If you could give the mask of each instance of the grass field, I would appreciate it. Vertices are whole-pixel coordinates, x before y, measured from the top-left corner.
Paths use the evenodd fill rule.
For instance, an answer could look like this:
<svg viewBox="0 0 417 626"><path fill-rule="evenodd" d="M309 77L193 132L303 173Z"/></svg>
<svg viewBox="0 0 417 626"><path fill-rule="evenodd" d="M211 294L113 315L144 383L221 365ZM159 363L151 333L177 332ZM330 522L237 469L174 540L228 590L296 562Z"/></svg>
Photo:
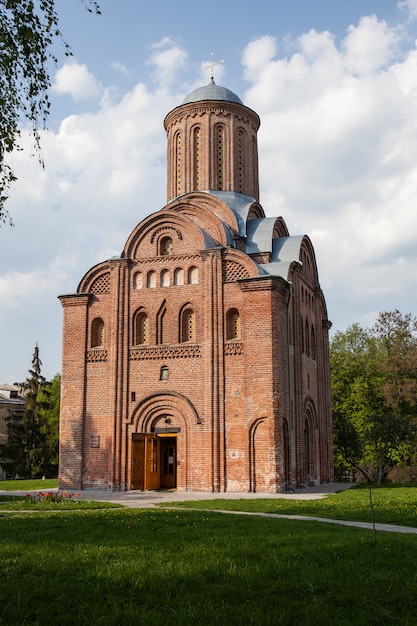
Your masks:
<svg viewBox="0 0 417 626"><path fill-rule="evenodd" d="M278 499L228 500L221 499L180 502L174 502L173 505L183 508L188 508L212 510L227 510L304 515L327 518L370 522L372 521L368 487L363 486L356 487L331 495L321 500L297 500L277 498ZM417 485L397 485L385 484L371 488L375 515L375 522L379 523L394 524L417 527Z"/></svg>
<svg viewBox="0 0 417 626"><path fill-rule="evenodd" d="M48 479L42 480L34 479L32 480L6 480L0 481L0 491L27 491L39 489L45 490L49 489L53 489L58 487L58 479Z"/></svg>
<svg viewBox="0 0 417 626"><path fill-rule="evenodd" d="M415 626L417 611L417 537L380 532L375 545L371 532L326 524L242 516L229 516L211 511L148 509L131 509L23 512L0 510L0 624L77 625L227 625L349 625L353 626L391 624ZM353 517L362 515L361 489L336 495ZM403 523L410 520L408 506L404 510L402 488L390 488L391 499L398 504L391 506ZM342 499L359 493L355 513L353 501ZM263 506L290 502L265 500ZM411 502L415 490L406 488Z"/></svg>

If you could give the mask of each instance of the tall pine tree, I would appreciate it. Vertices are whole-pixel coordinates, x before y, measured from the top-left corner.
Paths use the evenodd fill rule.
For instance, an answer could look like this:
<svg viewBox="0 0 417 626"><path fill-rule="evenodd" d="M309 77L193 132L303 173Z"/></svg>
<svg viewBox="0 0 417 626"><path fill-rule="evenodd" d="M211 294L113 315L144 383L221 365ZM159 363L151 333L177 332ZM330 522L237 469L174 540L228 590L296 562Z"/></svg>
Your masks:
<svg viewBox="0 0 417 626"><path fill-rule="evenodd" d="M57 394L59 396L59 377L55 383L53 396L51 399L51 383L46 381L41 372L42 363L39 356L39 347L36 343L32 360L32 367L29 371L29 375L24 383L17 383L21 388L26 400L25 413L13 414L8 418L8 443L5 447L1 463L8 473L17 475L23 478L38 478L55 474L57 466L57 427L59 416L59 410L57 410Z"/></svg>

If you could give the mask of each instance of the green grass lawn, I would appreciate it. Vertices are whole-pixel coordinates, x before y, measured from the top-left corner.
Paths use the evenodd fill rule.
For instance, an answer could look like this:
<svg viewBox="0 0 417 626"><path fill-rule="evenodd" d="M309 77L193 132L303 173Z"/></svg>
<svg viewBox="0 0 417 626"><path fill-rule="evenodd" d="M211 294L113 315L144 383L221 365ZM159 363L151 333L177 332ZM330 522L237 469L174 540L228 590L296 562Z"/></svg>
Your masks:
<svg viewBox="0 0 417 626"><path fill-rule="evenodd" d="M281 519L226 515L212 511L191 510L191 507L271 512L371 521L367 488L356 487L317 501L274 499L238 500L218 500L176 503L184 510L150 509L97 509L111 506L106 503L78 502L76 495L57 499L55 495L38 502L23 497L1 496L0 505L0 625L137 625L260 625L323 626L340 624L353 626L389 624L411 626L417 625L417 536L378 532L376 544L370 531L324 524ZM373 490L377 522L417 526L417 486L384 485ZM25 484L24 490L39 488L32 485Z"/></svg>
<svg viewBox="0 0 417 626"><path fill-rule="evenodd" d="M331 495L321 500L298 500L278 498L274 499L232 500L219 499L183 502L174 502L171 504L183 508L188 508L212 510L228 510L303 515L328 518L372 522L368 488L362 485L356 487ZM372 492L376 523L396 524L417 527L417 485L397 485L385 484L373 487Z"/></svg>
<svg viewBox="0 0 417 626"><path fill-rule="evenodd" d="M225 625L355 625L415 625L417 612L417 539L413 536L379 533L376 545L368 531L324 524L242 516L230 516L214 512L194 511L115 509L106 511L52 512L0 512L0 624L77 625Z"/></svg>
<svg viewBox="0 0 417 626"><path fill-rule="evenodd" d="M40 489L43 490L53 489L58 487L58 479L47 479L43 480L37 479L33 479L31 480L6 480L0 481L0 491L27 491Z"/></svg>

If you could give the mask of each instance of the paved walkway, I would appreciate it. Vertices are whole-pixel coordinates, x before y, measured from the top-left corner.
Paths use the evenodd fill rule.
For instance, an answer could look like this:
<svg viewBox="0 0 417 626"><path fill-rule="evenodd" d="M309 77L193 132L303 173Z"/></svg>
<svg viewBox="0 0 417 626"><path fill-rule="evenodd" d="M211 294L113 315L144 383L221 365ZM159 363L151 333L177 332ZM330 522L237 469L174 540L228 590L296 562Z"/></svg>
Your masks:
<svg viewBox="0 0 417 626"><path fill-rule="evenodd" d="M196 501L200 500L275 499L279 498L294 500L312 500L323 499L329 495L353 487L351 483L331 483L294 491L290 493L259 493L237 492L197 492L170 490L152 491L134 491L122 492L106 490L85 490L73 492L79 498L90 500L117 503L129 508L152 508L167 503L167 507L173 502ZM293 520L311 521L355 527L369 530L373 528L372 523L329 519L310 516L231 511L219 509L217 511L226 514L252 515L270 518L277 518ZM375 530L380 531L410 534L417 534L417 528L396 525L380 524L376 523ZM0 495L16 495L37 494L41 490L31 491L0 491ZM48 491L57 492L58 489L46 489L41 491Z"/></svg>

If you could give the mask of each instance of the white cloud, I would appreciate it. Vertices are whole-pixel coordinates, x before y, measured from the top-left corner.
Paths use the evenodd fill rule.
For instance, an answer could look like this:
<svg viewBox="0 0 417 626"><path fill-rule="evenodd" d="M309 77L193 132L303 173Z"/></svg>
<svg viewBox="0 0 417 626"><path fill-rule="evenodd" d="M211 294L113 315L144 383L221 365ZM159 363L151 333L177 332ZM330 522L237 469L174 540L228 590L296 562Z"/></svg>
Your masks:
<svg viewBox="0 0 417 626"><path fill-rule="evenodd" d="M345 38L338 47L331 33L311 30L290 43L291 54L280 57L278 44L273 37L262 37L248 44L243 55L245 75L251 84L243 100L262 117L259 137L261 202L268 215L283 214L292 233L310 233L317 252L321 279L328 301L330 318L336 315L337 329L356 320L366 324L372 312L396 307L410 309L409 294L417 289L417 276L413 268L417 259L417 214L414 207L417 190L417 122L415 114L417 99L417 53L411 49L401 61L396 59L402 31L372 17L360 19L358 26L349 28Z"/></svg>
<svg viewBox="0 0 417 626"><path fill-rule="evenodd" d="M401 9L408 11L410 19L414 19L417 18L417 0L403 0L399 2L397 6Z"/></svg>
<svg viewBox="0 0 417 626"><path fill-rule="evenodd" d="M180 46L175 44L170 38L166 37L152 46L153 51L149 60L149 64L153 66L155 79L159 86L166 89L172 87L176 82L181 69L182 70L188 58L188 54L186 50Z"/></svg>
<svg viewBox="0 0 417 626"><path fill-rule="evenodd" d="M343 44L346 66L348 70L354 74L362 74L376 71L382 68L396 56L400 32L396 29L390 28L385 21L378 20L376 15L361 18L358 26L350 26L346 37Z"/></svg>
<svg viewBox="0 0 417 626"><path fill-rule="evenodd" d="M250 88L239 96L262 117L259 136L261 202L268 215L283 215L292 234L310 233L317 255L321 282L336 331L353 322L372 323L377 311L393 308L410 311L417 288L417 213L414 208L417 190L417 49L409 48L401 59L396 56L402 31L370 16L349 29L341 43L330 33L311 30L282 44L270 34L249 42L242 55L243 72ZM84 273L93 265L120 252L136 223L165 204L166 140L162 119L185 97L176 80L181 74L188 53L166 37L153 46L149 62L155 83L141 82L116 101L111 85L101 89L86 67L78 75L94 86L101 97L94 112L66 117L57 130L44 133L42 139L46 170L42 173L35 159L29 159L30 139L22 138L26 151L14 154L12 164L20 180L14 187L8 206L17 228L0 228L0 319L3 329L18 328L19 341L8 331L1 345L6 354L13 352L20 364L30 363L32 345L39 340L50 377L60 368L61 312L57 294L74 292ZM61 89L75 97L79 84L76 70L72 76L61 74ZM7 379L16 381L23 375L8 369ZM198 87L204 81L198 66Z"/></svg>
<svg viewBox="0 0 417 626"><path fill-rule="evenodd" d="M126 76L130 76L131 75L131 71L123 64L119 62L115 61L110 64L110 65L113 70L117 72Z"/></svg>
<svg viewBox="0 0 417 626"><path fill-rule="evenodd" d="M101 86L99 82L89 71L85 64L79 64L75 62L65 63L57 72L55 76L55 80L52 88L55 93L63 95L70 95L76 101L94 98L98 97L101 90Z"/></svg>

